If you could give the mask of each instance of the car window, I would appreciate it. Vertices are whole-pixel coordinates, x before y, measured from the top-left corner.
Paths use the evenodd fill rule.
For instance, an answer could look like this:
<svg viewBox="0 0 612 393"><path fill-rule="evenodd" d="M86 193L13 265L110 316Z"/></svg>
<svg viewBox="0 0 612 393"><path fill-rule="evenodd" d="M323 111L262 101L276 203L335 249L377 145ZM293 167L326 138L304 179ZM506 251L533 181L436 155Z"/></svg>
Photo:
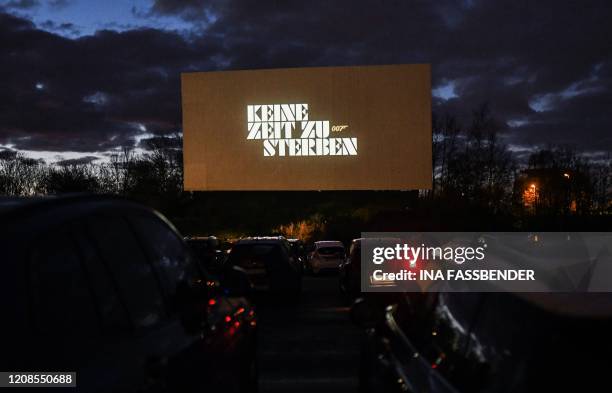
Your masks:
<svg viewBox="0 0 612 393"><path fill-rule="evenodd" d="M293 257L294 256L293 251L292 251L290 246L287 241L282 242L283 246L284 247L279 248L278 253L283 260L285 260Z"/></svg>
<svg viewBox="0 0 612 393"><path fill-rule="evenodd" d="M29 315L29 308L26 284L27 259L31 253L20 243L16 242L10 242L6 235L0 242L4 261L2 275L0 278L0 296L3 298L14 297L9 301L3 303L3 317L11 321L9 324L5 324L3 332L8 331L7 337L0 337L1 346L9 336L10 338L14 332L22 334L30 328Z"/></svg>
<svg viewBox="0 0 612 393"><path fill-rule="evenodd" d="M321 255L328 256L339 255L343 255L344 253L344 247L333 246L331 247L322 247L318 249L318 253Z"/></svg>
<svg viewBox="0 0 612 393"><path fill-rule="evenodd" d="M175 296L177 285L181 282L191 282L197 275L195 261L189 249L177 235L164 223L156 217L140 215L134 215L129 217L129 219L138 234L152 261L153 267L158 271L164 292L169 296Z"/></svg>
<svg viewBox="0 0 612 393"><path fill-rule="evenodd" d="M88 222L88 227L98 247L100 255L112 275L112 279L116 282L121 296L124 300L133 325L136 330L151 328L162 320L164 313L163 303L158 278L154 274L150 265L134 234L128 226L127 221L121 217L98 216Z"/></svg>
<svg viewBox="0 0 612 393"><path fill-rule="evenodd" d="M280 243L282 246L284 250L287 255L291 255L293 252L293 250L290 243L286 240L282 240Z"/></svg>
<svg viewBox="0 0 612 393"><path fill-rule="evenodd" d="M127 312L126 305L122 300L118 291L118 282L113 282L113 278L108 267L103 261L100 254L91 238L85 229L85 223L76 223L74 237L80 257L83 263L83 267L90 278L91 283L102 322L103 332L108 335L125 335L131 332L132 326Z"/></svg>
<svg viewBox="0 0 612 393"><path fill-rule="evenodd" d="M208 272L213 272L217 271L222 267L218 258L221 252L207 239L189 239L185 241L191 254L195 257L194 260L195 266L198 267L198 273L204 275Z"/></svg>
<svg viewBox="0 0 612 393"><path fill-rule="evenodd" d="M277 258L278 251L282 249L273 244L256 244L252 245L238 245L233 248L229 256L228 261L230 264L242 267L264 267L266 264L272 257Z"/></svg>
<svg viewBox="0 0 612 393"><path fill-rule="evenodd" d="M191 248L195 255L202 259L204 259L214 252L214 248L210 247L207 240L197 239L190 239L186 240L186 244Z"/></svg>
<svg viewBox="0 0 612 393"><path fill-rule="evenodd" d="M294 249L297 254L301 256L302 255L303 255L305 251L304 248L303 244L299 243L297 243L294 245Z"/></svg>
<svg viewBox="0 0 612 393"><path fill-rule="evenodd" d="M31 255L31 288L36 328L46 334L61 336L90 336L99 333L99 323L91 290L76 251L74 243L68 230L62 230L43 237L36 242L36 246Z"/></svg>

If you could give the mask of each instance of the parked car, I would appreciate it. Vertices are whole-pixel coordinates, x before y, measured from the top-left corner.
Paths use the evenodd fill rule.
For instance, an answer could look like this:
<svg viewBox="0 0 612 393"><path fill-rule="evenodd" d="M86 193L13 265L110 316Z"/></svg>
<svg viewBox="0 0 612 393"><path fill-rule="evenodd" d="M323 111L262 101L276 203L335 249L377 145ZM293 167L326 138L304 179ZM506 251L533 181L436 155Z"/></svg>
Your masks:
<svg viewBox="0 0 612 393"><path fill-rule="evenodd" d="M352 316L360 325L367 328L362 354L360 373L361 391L366 392L545 392L590 392L607 390L612 361L609 355L612 349L610 334L612 327L612 295L604 293L568 294L442 293L407 294L381 314L378 307L371 307L367 300L359 299L352 308Z"/></svg>
<svg viewBox="0 0 612 393"><path fill-rule="evenodd" d="M339 241L318 241L314 243L314 249L309 260L309 264L313 274L317 274L324 270L338 270L340 264L344 262L346 255L343 243Z"/></svg>
<svg viewBox="0 0 612 393"><path fill-rule="evenodd" d="M185 241L199 261L209 272L218 273L222 272L226 254L219 249L219 242L217 238L211 235L212 236L193 236L185 237Z"/></svg>
<svg viewBox="0 0 612 393"><path fill-rule="evenodd" d="M271 236L269 237L252 237L240 239L231 249L226 264L230 267L237 267L244 270L250 279L256 291L269 291L297 296L301 293L302 285L302 271L300 263L294 254L288 241L283 236Z"/></svg>
<svg viewBox="0 0 612 393"><path fill-rule="evenodd" d="M299 261L302 272L303 273L306 268L306 263L307 257L305 249L304 243L301 239L289 238L288 241L295 256Z"/></svg>
<svg viewBox="0 0 612 393"><path fill-rule="evenodd" d="M163 216L151 209L114 197L77 196L39 199L0 199L0 248L2 267L0 281L2 309L0 369L8 371L76 371L78 392L118 392L255 391L257 386L256 347L256 314L251 304L231 287L220 288L218 281L200 268L179 233Z"/></svg>

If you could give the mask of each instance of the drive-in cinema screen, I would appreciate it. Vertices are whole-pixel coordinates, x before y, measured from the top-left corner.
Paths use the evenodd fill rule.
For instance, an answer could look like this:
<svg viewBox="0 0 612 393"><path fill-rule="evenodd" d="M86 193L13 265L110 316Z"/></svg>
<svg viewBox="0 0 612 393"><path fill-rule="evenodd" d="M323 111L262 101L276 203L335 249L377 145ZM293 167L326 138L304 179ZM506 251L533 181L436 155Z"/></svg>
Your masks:
<svg viewBox="0 0 612 393"><path fill-rule="evenodd" d="M305 68L182 73L182 99L184 138L184 189L189 190L394 190L425 189L431 187L431 94L429 65L393 65L385 66Z"/></svg>

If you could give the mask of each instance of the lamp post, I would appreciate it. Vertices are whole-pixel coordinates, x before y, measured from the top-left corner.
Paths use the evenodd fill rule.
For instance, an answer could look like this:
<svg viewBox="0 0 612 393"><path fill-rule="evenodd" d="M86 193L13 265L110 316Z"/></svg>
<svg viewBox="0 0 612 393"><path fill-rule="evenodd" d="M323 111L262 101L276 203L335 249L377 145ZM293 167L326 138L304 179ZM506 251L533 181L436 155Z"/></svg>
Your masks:
<svg viewBox="0 0 612 393"><path fill-rule="evenodd" d="M563 176L565 181L564 183L565 199L564 204L565 204L564 208L564 212L567 216L572 210L571 190L570 173L564 171Z"/></svg>

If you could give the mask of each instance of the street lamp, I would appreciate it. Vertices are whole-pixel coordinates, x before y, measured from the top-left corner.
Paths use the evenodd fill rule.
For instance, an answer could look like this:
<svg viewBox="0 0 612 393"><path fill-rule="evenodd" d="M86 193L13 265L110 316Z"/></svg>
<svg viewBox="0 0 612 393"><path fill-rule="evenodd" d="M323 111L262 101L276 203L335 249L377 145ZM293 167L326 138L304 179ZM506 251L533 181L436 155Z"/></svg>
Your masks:
<svg viewBox="0 0 612 393"><path fill-rule="evenodd" d="M535 182L529 185L529 186L525 191L526 204L530 205L534 212L535 212L537 201L537 186Z"/></svg>

